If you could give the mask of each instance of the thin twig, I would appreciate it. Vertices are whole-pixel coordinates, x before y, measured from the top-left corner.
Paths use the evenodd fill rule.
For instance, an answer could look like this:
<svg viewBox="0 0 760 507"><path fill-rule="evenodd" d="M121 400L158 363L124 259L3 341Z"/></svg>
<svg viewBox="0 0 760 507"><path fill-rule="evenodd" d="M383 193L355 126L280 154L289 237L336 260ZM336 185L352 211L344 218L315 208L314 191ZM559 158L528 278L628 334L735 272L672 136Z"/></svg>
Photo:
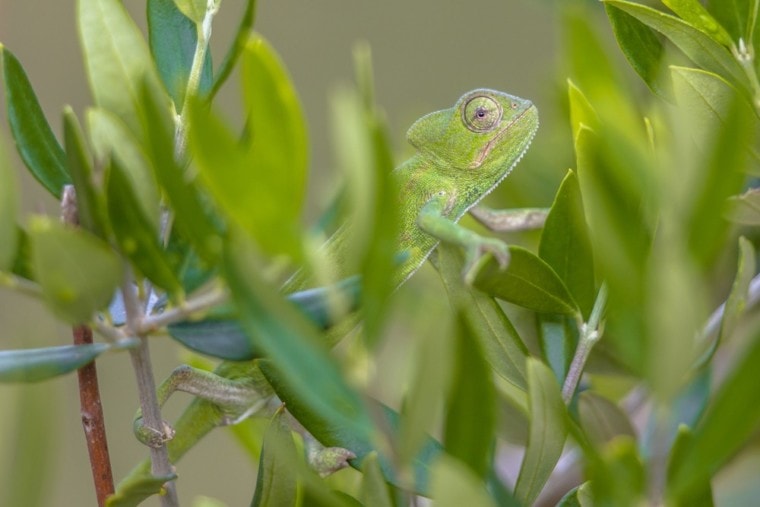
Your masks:
<svg viewBox="0 0 760 507"><path fill-rule="evenodd" d="M218 305L226 301L228 296L227 291L220 289L215 289L190 299L180 306L168 309L162 313L144 317L138 326L137 333L142 335L151 333L161 328L180 321L188 319L194 314L198 313Z"/></svg>
<svg viewBox="0 0 760 507"><path fill-rule="evenodd" d="M77 370L80 398L80 411L90 462L98 505L103 507L108 496L114 494L114 483L101 400L95 362L93 361ZM74 228L79 226L78 210L76 203L76 194L73 186L67 185L64 190L61 204L63 221ZM92 329L86 325L77 325L72 328L74 345L93 344Z"/></svg>

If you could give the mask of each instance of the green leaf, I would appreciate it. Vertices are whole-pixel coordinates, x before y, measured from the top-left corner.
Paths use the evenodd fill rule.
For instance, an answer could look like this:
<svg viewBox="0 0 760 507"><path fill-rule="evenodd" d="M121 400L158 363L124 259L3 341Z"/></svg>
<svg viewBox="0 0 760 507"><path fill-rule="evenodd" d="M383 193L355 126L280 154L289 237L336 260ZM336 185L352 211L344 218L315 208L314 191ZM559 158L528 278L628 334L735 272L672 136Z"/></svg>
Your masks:
<svg viewBox="0 0 760 507"><path fill-rule="evenodd" d="M467 286L462 282L461 271L463 256L460 249L442 244L437 249L437 267L453 307L464 312L470 330L478 340L488 362L494 372L524 392L527 388L525 362L528 356L528 351L516 330L497 302L490 296L476 289Z"/></svg>
<svg viewBox="0 0 760 507"><path fill-rule="evenodd" d="M600 121L594 109L582 91L577 87L573 81L568 80L568 92L570 112L570 116L573 140L577 139L581 125L594 130L598 129Z"/></svg>
<svg viewBox="0 0 760 507"><path fill-rule="evenodd" d="M635 439L636 434L626 414L619 406L608 399L591 391L580 392L578 407L581 425L592 442L601 447L612 439L621 435L625 435Z"/></svg>
<svg viewBox="0 0 760 507"><path fill-rule="evenodd" d="M392 499L388 485L384 478L378 460L377 452L372 452L367 455L363 461L361 469L363 476L359 494L359 498L363 505L375 507L394 507L395 504Z"/></svg>
<svg viewBox="0 0 760 507"><path fill-rule="evenodd" d="M528 442L515 487L515 495L523 505L531 505L538 496L561 455L567 433L566 412L557 381L551 369L536 359L530 357L527 362L529 405L530 422Z"/></svg>
<svg viewBox="0 0 760 507"><path fill-rule="evenodd" d="M251 507L280 506L287 506L296 505L298 493L297 464L299 460L299 455L289 430L282 421L283 411L276 414L270 423L265 435L259 463L255 492L251 503Z"/></svg>
<svg viewBox="0 0 760 507"><path fill-rule="evenodd" d="M509 246L510 262L507 269L502 270L494 260L490 259L477 275L474 286L488 294L537 312L565 314L573 315L579 312L575 302L562 281L548 264L526 249L515 246Z"/></svg>
<svg viewBox="0 0 760 507"><path fill-rule="evenodd" d="M0 382L21 382L25 383L42 381L74 371L91 362L99 355L113 347L109 344L95 343L96 344L76 345L18 350L8 350L0 351Z"/></svg>
<svg viewBox="0 0 760 507"><path fill-rule="evenodd" d="M698 0L663 0L663 3L690 25L706 34L719 43L729 48L733 45L731 37L728 33Z"/></svg>
<svg viewBox="0 0 760 507"><path fill-rule="evenodd" d="M247 0L245 10L242 15L232 43L226 54L224 59L215 76L211 92L211 97L214 97L219 90L224 84L235 67L248 37L255 20L256 0Z"/></svg>
<svg viewBox="0 0 760 507"><path fill-rule="evenodd" d="M70 183L70 178L66 170L66 158L63 150L53 134L30 83L22 66L10 50L0 45L2 55L6 104L9 126L18 151L24 163L34 177L54 196L59 199L61 197L64 185Z"/></svg>
<svg viewBox="0 0 760 507"><path fill-rule="evenodd" d="M679 465L673 469L670 485L672 493L677 498L685 498L700 490L704 485L752 436L760 423L760 392L757 388L757 366L760 362L760 336L756 335L746 349L736 355L737 359L729 370L729 376L712 400L700 422L694 431L694 438L683 448Z"/></svg>
<svg viewBox="0 0 760 507"><path fill-rule="evenodd" d="M683 466L683 460L685 456L685 451L694 445L694 433L687 425L681 425L678 429L670 454L667 471L668 485L672 484L674 474L679 468ZM672 495L669 499L672 505L686 505L700 507L713 507L713 494L711 485L711 481L704 481L687 494L673 499Z"/></svg>
<svg viewBox="0 0 760 507"><path fill-rule="evenodd" d="M457 314L457 331L455 335L455 360L451 388L448 396L444 430L444 445L447 453L465 464L482 480L486 480L490 472L496 425L496 394L489 366L484 357L477 339L462 311Z"/></svg>
<svg viewBox="0 0 760 507"><path fill-rule="evenodd" d="M219 317L210 317L200 321L185 321L167 326L170 336L192 350L223 359L237 361L248 360L261 356L261 351L255 349L250 340L237 321ZM349 311L355 311L358 306L360 284L358 277L353 277L331 287L322 287L293 293L286 296L314 325L323 329L328 329L343 320L331 310L331 298L338 296L350 302ZM339 295L334 292L339 291Z"/></svg>
<svg viewBox="0 0 760 507"><path fill-rule="evenodd" d="M757 32L755 29L757 22L757 12L753 9L756 4L755 0L707 0L704 5L712 15L726 30L730 34L731 39L738 42L741 37L748 46L753 46L757 40Z"/></svg>
<svg viewBox="0 0 760 507"><path fill-rule="evenodd" d="M84 54L85 66L94 100L96 105L109 111L121 119L135 134L139 133L139 118L137 112L140 97L139 90L140 83L149 76L156 79L150 51L140 31L119 0L77 0L77 15L79 31Z"/></svg>
<svg viewBox="0 0 760 507"><path fill-rule="evenodd" d="M193 245L201 257L209 264L215 263L221 253L221 241L219 236L223 228L218 225L219 220L214 217L198 187L197 182L189 177L188 173L176 160L174 154L174 124L169 115L169 104L162 90L146 81L141 91L143 116L144 120L143 127L147 137L147 148L153 173L165 192L175 212L174 220L178 229Z"/></svg>
<svg viewBox="0 0 760 507"><path fill-rule="evenodd" d="M539 248L539 257L547 263L562 280L581 310L584 317L588 317L594 304L595 294L593 255L584 213L584 208L576 173L569 170L559 188L543 228Z"/></svg>
<svg viewBox="0 0 760 507"><path fill-rule="evenodd" d="M150 50L156 63L159 75L174 102L176 110L180 110L184 101L186 88L197 43L197 31L195 23L183 15L172 0L147 0L147 15ZM203 96L210 90L213 83L211 53L207 50L205 58L199 86L199 91ZM203 5L204 14L206 1Z"/></svg>
<svg viewBox="0 0 760 507"><path fill-rule="evenodd" d="M654 30L631 15L622 10L605 4L605 9L611 23L617 42L631 66L654 92L659 93L663 92L660 76L662 71L662 60L665 52L663 43Z"/></svg>
<svg viewBox="0 0 760 507"><path fill-rule="evenodd" d="M546 314L538 316L539 333L538 337L541 350L546 362L553 370L557 379L561 382L565 379L578 344L578 327L576 318L567 316Z"/></svg>
<svg viewBox="0 0 760 507"><path fill-rule="evenodd" d="M292 85L280 61L268 44L256 35L247 40L242 57L242 72L251 141L241 143L221 120L212 113L205 114L204 107L196 102L190 110L190 143L203 180L220 208L256 241L266 254L284 254L298 258L300 250L300 212L304 194L307 145L304 119Z"/></svg>
<svg viewBox="0 0 760 507"><path fill-rule="evenodd" d="M739 255L736 275L724 307L723 318L721 322L720 335L720 341L730 338L741 316L746 309L749 297L749 290L751 282L756 272L756 253L753 244L743 236L739 238Z"/></svg>
<svg viewBox="0 0 760 507"><path fill-rule="evenodd" d="M154 495L159 494L164 490L164 484L177 478L177 474L172 474L165 476L137 476L130 480L121 483L116 493L107 498L106 503L106 507L136 507L146 499Z"/></svg>
<svg viewBox="0 0 760 507"><path fill-rule="evenodd" d="M182 290L181 284L173 270L168 254L161 246L158 232L142 211L138 198L134 193L126 171L118 159L112 159L106 179L106 190L108 210L111 224L121 251L128 257L144 276L148 278L157 286L178 297Z"/></svg>
<svg viewBox="0 0 760 507"><path fill-rule="evenodd" d="M88 322L93 317L93 313L107 306L115 289L122 280L121 262L115 252L105 242L85 231L66 227L57 221L44 217L34 217L30 222L29 232L32 252L32 262L35 275L42 288L46 300L58 316L73 324Z"/></svg>
<svg viewBox="0 0 760 507"><path fill-rule="evenodd" d="M433 466L432 477L432 499L436 507L459 507L463 506L474 507L495 507L495 503L489 496L483 483L479 481L475 474L463 464L444 454Z"/></svg>
<svg viewBox="0 0 760 507"><path fill-rule="evenodd" d="M590 483L595 505L638 505L645 501L646 474L642 460L637 451L636 441L630 437L622 436L614 439L603 449L602 460L592 462L591 469L589 473L593 478Z"/></svg>
<svg viewBox="0 0 760 507"><path fill-rule="evenodd" d="M557 505L557 507L594 507L593 497L591 491L591 483L587 481L569 491L560 501Z"/></svg>
<svg viewBox="0 0 760 507"><path fill-rule="evenodd" d="M96 186L93 176L93 166L81 128L74 112L70 107L65 107L64 112L64 138L69 172L71 175L76 193L76 202L79 225L104 239L106 237L107 225L104 199L100 189Z"/></svg>
<svg viewBox="0 0 760 507"><path fill-rule="evenodd" d="M118 160L120 166L124 171L129 183L129 187L134 192L142 214L149 221L152 228L158 230L160 220L160 193L155 179L149 168L147 157L143 147L122 121L112 113L104 109L96 108L87 110L87 121L94 153L99 166L104 167L108 166L109 161Z"/></svg>
<svg viewBox="0 0 760 507"><path fill-rule="evenodd" d="M176 6L184 15L195 23L201 24L206 14L207 0L173 0Z"/></svg>
<svg viewBox="0 0 760 507"><path fill-rule="evenodd" d="M754 226L760 225L760 189L753 188L740 195L729 198L729 205L725 214L727 219L739 224Z"/></svg>
<svg viewBox="0 0 760 507"><path fill-rule="evenodd" d="M9 271L12 267L16 258L19 245L19 238L16 223L18 199L16 176L7 159L4 145L0 138L0 272Z"/></svg>
<svg viewBox="0 0 760 507"><path fill-rule="evenodd" d="M653 29L663 34L696 64L705 70L713 72L741 87L746 90L747 86L746 78L740 66L727 49L707 35L683 20L646 6L623 0L603 0L606 6L622 10Z"/></svg>

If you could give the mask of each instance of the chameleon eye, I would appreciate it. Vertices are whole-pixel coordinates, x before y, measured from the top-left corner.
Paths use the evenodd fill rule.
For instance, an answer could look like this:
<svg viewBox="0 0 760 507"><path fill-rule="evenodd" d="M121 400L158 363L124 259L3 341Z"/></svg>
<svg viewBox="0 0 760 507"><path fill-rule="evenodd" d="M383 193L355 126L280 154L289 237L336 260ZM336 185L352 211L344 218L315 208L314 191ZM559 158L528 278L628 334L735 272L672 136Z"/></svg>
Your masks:
<svg viewBox="0 0 760 507"><path fill-rule="evenodd" d="M486 132L491 130L501 121L502 111L500 104L491 98L483 95L479 95L472 98L466 103L462 111L462 117L464 122L468 129L474 132Z"/></svg>

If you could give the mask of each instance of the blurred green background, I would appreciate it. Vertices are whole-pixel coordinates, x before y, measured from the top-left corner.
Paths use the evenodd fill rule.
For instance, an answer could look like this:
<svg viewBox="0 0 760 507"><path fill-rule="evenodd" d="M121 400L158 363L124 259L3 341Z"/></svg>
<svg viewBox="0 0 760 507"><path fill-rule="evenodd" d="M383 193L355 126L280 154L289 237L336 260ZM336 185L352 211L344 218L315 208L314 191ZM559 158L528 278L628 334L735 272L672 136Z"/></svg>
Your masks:
<svg viewBox="0 0 760 507"><path fill-rule="evenodd" d="M543 126L528 157L492 202L498 205L548 205L566 168L571 164L569 129L561 107L566 88L561 69L557 13L552 2L505 0L431 0L374 2L355 0L259 0L256 27L280 53L293 78L308 117L312 153L309 201L304 222L311 223L335 187L329 132L329 94L336 85L352 78L352 45L360 39L369 42L373 51L377 100L385 108L398 161L409 152L403 136L411 122L427 112L450 106L463 92L478 87L491 87L532 99L541 110ZM32 386L0 388L0 454L0 505L13 505L13 499L3 495L27 467L33 469L41 505L94 505L94 494L79 416L79 403L75 375ZM0 41L15 53L26 69L51 124L59 134L61 107L70 103L79 115L91 103L76 32L74 0L0 0ZM231 505L248 505L256 473L250 461L223 430L205 438L182 464L179 491L185 504L202 491ZM119 479L148 452L131 435L131 421L137 404L133 376L126 355L104 357L98 364L115 479ZM71 343L70 330L57 324L36 302L0 290L0 348L24 348ZM3 106L0 110L2 138L23 187L22 211L57 214L57 205L28 175L10 146ZM217 61L221 60L243 7L241 0L225 0L213 30L212 49ZM153 344L156 377L162 378L181 361L179 347L166 339L156 338ZM223 112L237 120L238 84L233 78L222 93ZM125 0L136 20L144 27L144 2ZM173 420L189 398L180 396L170 404L165 418ZM55 453L49 468L41 456L48 450ZM599 25L606 33L607 23L599 8ZM448 305L441 293L439 306L444 312ZM16 403L22 396L28 403ZM219 464L210 469L204 463Z"/></svg>

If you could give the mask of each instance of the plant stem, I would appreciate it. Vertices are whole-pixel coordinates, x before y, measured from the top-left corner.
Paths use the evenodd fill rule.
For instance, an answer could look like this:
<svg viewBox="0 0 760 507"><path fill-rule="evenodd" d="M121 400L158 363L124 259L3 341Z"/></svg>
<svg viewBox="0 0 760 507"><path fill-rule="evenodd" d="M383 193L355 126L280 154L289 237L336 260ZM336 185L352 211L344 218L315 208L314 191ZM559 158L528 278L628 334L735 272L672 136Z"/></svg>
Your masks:
<svg viewBox="0 0 760 507"><path fill-rule="evenodd" d="M94 361L77 370L80 398L80 411L90 462L98 505L104 507L107 498L114 492L113 475L110 460L104 419L95 362ZM64 189L61 203L62 217L63 222L73 227L79 227L79 220L75 188L68 184ZM74 345L93 344L92 329L86 325L77 325L72 328Z"/></svg>
<svg viewBox="0 0 760 507"><path fill-rule="evenodd" d="M209 291L194 298L190 299L180 306L165 311L159 314L145 317L138 326L137 333L143 335L153 332L158 329L179 321L184 320L196 313L203 311L226 301L228 296L227 292L221 289L217 289Z"/></svg>
<svg viewBox="0 0 760 507"><path fill-rule="evenodd" d="M607 295L607 289L606 284L602 284L590 316L588 322L581 324L579 341L565 380L562 390L562 397L565 404L569 404L576 390L584 369L585 364L592 349L595 344L601 337L602 333L600 329L601 319L606 305Z"/></svg>

